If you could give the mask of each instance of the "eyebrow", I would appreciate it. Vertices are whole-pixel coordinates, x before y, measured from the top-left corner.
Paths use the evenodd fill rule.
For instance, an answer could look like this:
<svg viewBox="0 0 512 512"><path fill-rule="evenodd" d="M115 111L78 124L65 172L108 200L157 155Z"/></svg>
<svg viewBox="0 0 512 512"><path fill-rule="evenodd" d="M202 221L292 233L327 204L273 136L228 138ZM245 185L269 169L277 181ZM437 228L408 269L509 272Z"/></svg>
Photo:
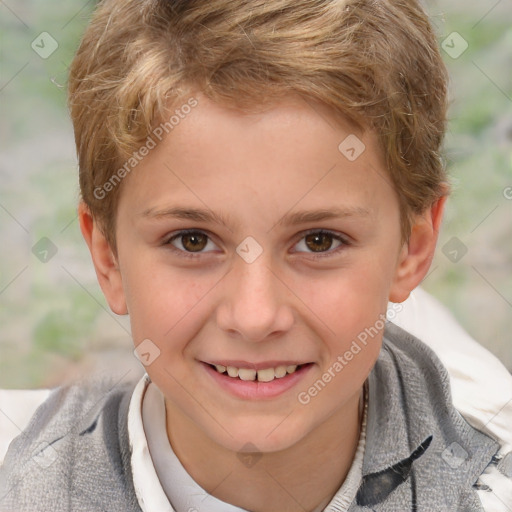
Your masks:
<svg viewBox="0 0 512 512"><path fill-rule="evenodd" d="M172 218L202 222L220 224L230 229L230 225L234 226L238 226L239 222L229 215L214 212L208 209L180 207L173 207L160 210L156 210L152 208L145 210L140 216L151 219ZM371 214L368 209L360 207L349 207L345 208L322 209L312 210L304 210L286 214L274 225L286 226L290 226L333 219L352 217L367 217Z"/></svg>

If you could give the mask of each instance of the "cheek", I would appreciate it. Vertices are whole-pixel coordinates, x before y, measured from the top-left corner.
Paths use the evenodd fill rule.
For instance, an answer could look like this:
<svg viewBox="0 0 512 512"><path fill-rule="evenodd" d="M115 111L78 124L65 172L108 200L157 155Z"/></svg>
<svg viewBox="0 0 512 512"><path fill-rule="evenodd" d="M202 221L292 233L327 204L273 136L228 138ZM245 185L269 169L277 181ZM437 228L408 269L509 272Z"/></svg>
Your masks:
<svg viewBox="0 0 512 512"><path fill-rule="evenodd" d="M195 276L186 270L174 268L165 265L149 264L144 264L142 259L126 273L125 289L133 336L135 343L146 338L159 340L159 344L164 344L170 337L176 341L183 339L183 334L179 337L178 332L189 330L195 325L200 325L198 318L201 313L201 306L214 286L217 280L210 276Z"/></svg>
<svg viewBox="0 0 512 512"><path fill-rule="evenodd" d="M335 384L329 388L334 395L342 389L356 391L372 368L380 352L382 335L384 329L389 277L382 268L382 259L380 266L361 259L358 264L339 270L319 279L304 280L300 296L306 298L305 303L314 314L308 316L314 324L312 328L318 331L323 341L324 352L320 361L321 371L335 373ZM331 378L328 374L324 374L327 380ZM338 397L333 403L339 403Z"/></svg>
<svg viewBox="0 0 512 512"><path fill-rule="evenodd" d="M363 264L334 272L325 273L325 276L301 280L302 284L297 294L324 325L325 329L333 336L344 339L355 336L363 329L374 324L381 314L386 311L389 279L385 272L380 272L380 268L369 264Z"/></svg>

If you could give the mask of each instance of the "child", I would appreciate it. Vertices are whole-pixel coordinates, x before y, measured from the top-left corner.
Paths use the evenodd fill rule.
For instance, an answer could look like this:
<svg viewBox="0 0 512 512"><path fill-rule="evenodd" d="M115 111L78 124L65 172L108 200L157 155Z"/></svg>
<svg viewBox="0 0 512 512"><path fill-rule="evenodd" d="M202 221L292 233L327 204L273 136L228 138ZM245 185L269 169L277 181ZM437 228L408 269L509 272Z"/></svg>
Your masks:
<svg viewBox="0 0 512 512"><path fill-rule="evenodd" d="M100 285L113 312L129 314L136 351L148 374L138 382L95 382L58 389L39 409L25 432L12 443L1 471L0 510L277 512L320 511L490 510L484 480L503 487L510 479L512 461L500 439L494 439L467 423L452 405L446 370L426 344L386 320L387 303L401 304L426 275L433 255L448 189L439 151L445 129L446 75L429 22L417 2L298 0L235 2L224 0L163 1L104 0L98 7L70 69L69 97L79 159L82 200L79 207L80 227L90 250Z"/></svg>

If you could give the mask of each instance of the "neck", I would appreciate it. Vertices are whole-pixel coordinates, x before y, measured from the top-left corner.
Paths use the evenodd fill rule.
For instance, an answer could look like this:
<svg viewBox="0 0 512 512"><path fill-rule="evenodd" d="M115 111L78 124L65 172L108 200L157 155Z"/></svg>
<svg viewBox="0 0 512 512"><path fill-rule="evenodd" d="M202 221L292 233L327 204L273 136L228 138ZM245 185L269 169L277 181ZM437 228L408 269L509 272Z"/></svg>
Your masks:
<svg viewBox="0 0 512 512"><path fill-rule="evenodd" d="M318 512L326 507L346 478L354 457L360 434L361 416L360 399L362 395L358 393L326 421L291 447L277 452L240 454L227 449L206 436L190 419L182 415L166 399L167 417L167 434L174 451L187 471L196 482L211 495L220 500L253 512Z"/></svg>

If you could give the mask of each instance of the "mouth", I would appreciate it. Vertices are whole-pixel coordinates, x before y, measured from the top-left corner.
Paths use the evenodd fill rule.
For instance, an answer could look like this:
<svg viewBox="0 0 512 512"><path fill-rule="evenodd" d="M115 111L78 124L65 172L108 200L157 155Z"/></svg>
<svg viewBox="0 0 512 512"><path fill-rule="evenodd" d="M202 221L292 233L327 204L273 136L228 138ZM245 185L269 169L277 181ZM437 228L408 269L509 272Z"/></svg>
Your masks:
<svg viewBox="0 0 512 512"><path fill-rule="evenodd" d="M219 364L209 364L210 367L214 369L220 374L226 375L231 378L246 381L271 382L276 379L281 379L296 372L301 370L305 366L312 363L308 363L304 364L281 364L274 366L263 367L259 369L254 368L240 367L229 365L228 366Z"/></svg>
<svg viewBox="0 0 512 512"><path fill-rule="evenodd" d="M282 362L276 363L269 362L256 365L239 362L217 362L201 363L206 372L221 389L236 397L246 400L271 399L283 394L294 387L305 378L315 363Z"/></svg>

